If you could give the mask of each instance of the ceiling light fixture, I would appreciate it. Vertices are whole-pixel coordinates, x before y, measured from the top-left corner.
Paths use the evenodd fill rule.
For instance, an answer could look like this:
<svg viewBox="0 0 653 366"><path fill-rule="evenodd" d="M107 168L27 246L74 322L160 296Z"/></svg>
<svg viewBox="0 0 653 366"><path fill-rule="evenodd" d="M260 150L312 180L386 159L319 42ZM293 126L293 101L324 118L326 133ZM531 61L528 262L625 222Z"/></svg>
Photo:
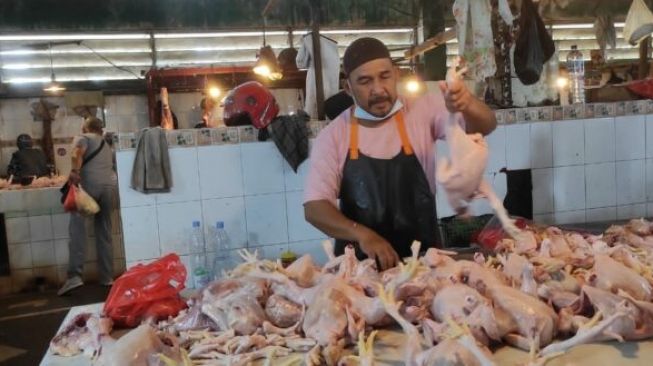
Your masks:
<svg viewBox="0 0 653 366"><path fill-rule="evenodd" d="M263 45L257 55L257 61L253 68L253 72L258 75L268 78L270 80L280 80L283 76L279 67L277 59L272 48L268 45L266 45L266 19L264 16L263 23Z"/></svg>
<svg viewBox="0 0 653 366"><path fill-rule="evenodd" d="M53 94L58 94L65 90L65 88L62 84L58 83L57 84L56 77L54 71L52 54L51 52L52 44L49 44L50 54L51 78L50 83L45 86L43 90L46 92Z"/></svg>

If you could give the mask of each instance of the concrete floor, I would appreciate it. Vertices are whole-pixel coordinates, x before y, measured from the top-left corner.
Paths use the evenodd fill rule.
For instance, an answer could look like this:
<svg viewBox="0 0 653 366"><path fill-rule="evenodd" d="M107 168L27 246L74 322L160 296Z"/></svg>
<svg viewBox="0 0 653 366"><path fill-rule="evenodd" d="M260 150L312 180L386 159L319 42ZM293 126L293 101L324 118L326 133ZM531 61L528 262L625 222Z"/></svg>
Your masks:
<svg viewBox="0 0 653 366"><path fill-rule="evenodd" d="M104 301L108 294L109 288L98 285L90 284L72 291L66 296L60 297L56 295L56 290L51 290L41 293L26 293L0 297L0 366L31 366L39 364L48 347L49 341L55 334L69 309L74 306L96 303Z"/></svg>

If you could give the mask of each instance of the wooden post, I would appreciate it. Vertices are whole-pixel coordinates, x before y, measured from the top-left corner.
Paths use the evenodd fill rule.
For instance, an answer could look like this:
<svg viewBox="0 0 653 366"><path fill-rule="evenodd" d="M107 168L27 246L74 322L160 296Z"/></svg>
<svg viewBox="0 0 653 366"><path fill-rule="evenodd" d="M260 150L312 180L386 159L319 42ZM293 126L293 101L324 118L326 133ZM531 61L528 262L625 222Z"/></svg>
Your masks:
<svg viewBox="0 0 653 366"><path fill-rule="evenodd" d="M639 62L638 75L638 79L645 79L648 75L649 67L648 63L649 57L649 52L651 40L651 36L648 36L642 40L639 45Z"/></svg>
<svg viewBox="0 0 653 366"><path fill-rule="evenodd" d="M44 99L41 99L40 102L43 113L42 114L43 134L41 146L42 149L45 154L47 163L53 165L55 164L53 144L52 131L52 123L53 119L48 108L48 106Z"/></svg>
<svg viewBox="0 0 653 366"><path fill-rule="evenodd" d="M311 33L313 49L313 57L315 72L316 94L317 112L319 120L325 120L324 103L324 85L322 69L321 49L320 28L320 0L310 0L312 24L312 31Z"/></svg>

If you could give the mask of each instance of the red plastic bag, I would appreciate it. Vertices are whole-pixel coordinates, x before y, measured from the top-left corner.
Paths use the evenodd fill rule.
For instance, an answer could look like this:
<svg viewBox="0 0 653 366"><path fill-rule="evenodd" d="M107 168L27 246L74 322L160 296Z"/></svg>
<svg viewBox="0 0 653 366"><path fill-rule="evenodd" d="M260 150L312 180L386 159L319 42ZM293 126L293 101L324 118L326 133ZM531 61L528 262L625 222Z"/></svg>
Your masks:
<svg viewBox="0 0 653 366"><path fill-rule="evenodd" d="M495 216L486 224L482 231L478 234L477 243L482 247L487 250L494 250L499 241L503 239L508 237L505 231L504 231L498 218ZM523 218L517 217L519 218L515 218L515 224L518 228L523 229L529 225L529 221Z"/></svg>
<svg viewBox="0 0 653 366"><path fill-rule="evenodd" d="M69 187L66 197L63 203L64 209L67 212L74 212L77 210L76 195L76 186L69 183L66 183L70 186Z"/></svg>
<svg viewBox="0 0 653 366"><path fill-rule="evenodd" d="M115 281L105 303L104 314L110 317L117 326L134 327L140 324L143 320L151 317L160 320L172 316L176 316L182 309L186 308L186 304L179 294L185 288L186 270L177 254L170 254L146 265L139 264L127 271Z"/></svg>

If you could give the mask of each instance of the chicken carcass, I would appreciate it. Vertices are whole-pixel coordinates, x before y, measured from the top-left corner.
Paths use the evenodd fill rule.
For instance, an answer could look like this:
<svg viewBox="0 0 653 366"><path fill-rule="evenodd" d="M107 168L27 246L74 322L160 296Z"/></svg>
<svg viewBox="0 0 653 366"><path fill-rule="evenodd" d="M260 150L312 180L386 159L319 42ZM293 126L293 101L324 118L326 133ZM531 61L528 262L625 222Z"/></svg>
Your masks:
<svg viewBox="0 0 653 366"><path fill-rule="evenodd" d="M129 332L116 341L103 346L102 352L95 363L98 366L117 366L134 365L163 366L172 364L181 365L190 365L190 361L186 358L185 360L176 338L168 333L157 333L154 328L147 324L143 324Z"/></svg>
<svg viewBox="0 0 653 366"><path fill-rule="evenodd" d="M478 291L464 284L452 284L438 291L433 299L430 309L434 319L442 323L450 319L458 323L463 323L470 327L471 332L478 341L484 344L489 344L488 337L495 340L500 340L502 335L498 330L493 308L489 300L482 296Z"/></svg>
<svg viewBox="0 0 653 366"><path fill-rule="evenodd" d="M643 300L650 301L652 295L653 289L650 283L645 279L639 275L633 269L629 268L606 255L597 255L595 258L595 264L593 269L593 273L590 277L590 283L595 286L602 289L615 292L620 289L626 292L638 300Z"/></svg>
<svg viewBox="0 0 653 366"><path fill-rule="evenodd" d="M436 177L438 182L444 187L450 206L460 214L465 214L467 203L475 197L486 197L499 218L504 229L510 236L517 237L520 231L509 217L503 205L494 192L491 186L483 177L489 154L488 146L481 134L467 134L458 122L459 114L454 111L450 111L450 116L445 125L445 131L446 141L449 147L451 159L440 159L437 165ZM450 90L458 90L463 87L462 75L467 69L456 70L460 62L458 58L447 72L446 80L447 86Z"/></svg>
<svg viewBox="0 0 653 366"><path fill-rule="evenodd" d="M68 357L82 353L87 356L93 357L101 350L103 338L110 338L109 335L112 329L113 323L110 318L99 317L89 313L83 313L74 317L50 342L50 346L54 354Z"/></svg>
<svg viewBox="0 0 653 366"><path fill-rule="evenodd" d="M250 335L256 332L267 318L261 304L266 302L267 292L267 282L252 278L238 278L236 279L223 279L213 283L203 290L201 302L201 310L217 325L220 330L234 329L238 335Z"/></svg>

